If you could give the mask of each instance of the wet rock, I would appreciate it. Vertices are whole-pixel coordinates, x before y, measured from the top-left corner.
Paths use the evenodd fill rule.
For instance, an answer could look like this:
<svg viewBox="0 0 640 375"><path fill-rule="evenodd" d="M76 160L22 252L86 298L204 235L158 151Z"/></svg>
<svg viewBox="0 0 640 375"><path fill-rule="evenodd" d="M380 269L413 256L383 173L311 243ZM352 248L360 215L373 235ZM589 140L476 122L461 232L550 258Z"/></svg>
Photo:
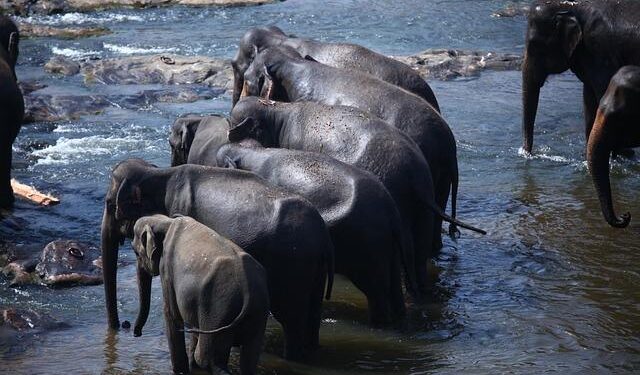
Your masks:
<svg viewBox="0 0 640 375"><path fill-rule="evenodd" d="M531 6L527 3L509 3L506 7L496 11L492 13L492 17L500 18L505 17L527 16Z"/></svg>
<svg viewBox="0 0 640 375"><path fill-rule="evenodd" d="M102 284L102 268L100 252L96 247L89 246L78 241L62 240L55 240L46 245L38 258L19 259L19 255L9 256L9 263L3 269L4 274L12 277L11 284L16 285L28 283L41 283L52 286L89 285Z"/></svg>
<svg viewBox="0 0 640 375"><path fill-rule="evenodd" d="M65 76L69 76L77 74L80 72L80 63L68 58L61 56L55 56L46 63L44 67L45 71L55 74L60 74Z"/></svg>
<svg viewBox="0 0 640 375"><path fill-rule="evenodd" d="M230 63L226 60L206 57L193 57L169 55L154 55L150 56L136 56L83 62L81 70L86 83L123 84L202 84L221 87L231 91L233 74Z"/></svg>
<svg viewBox="0 0 640 375"><path fill-rule="evenodd" d="M25 95L26 95L36 91L44 88L48 86L46 85L36 81L19 81L19 86L24 96Z"/></svg>
<svg viewBox="0 0 640 375"><path fill-rule="evenodd" d="M0 308L0 328L23 332L28 331L36 331L49 328L59 328L66 327L66 325L57 321L46 314L36 312L32 310L9 308Z"/></svg>
<svg viewBox="0 0 640 375"><path fill-rule="evenodd" d="M73 39L106 35L112 33L109 29L101 27L68 27L64 28L47 26L43 25L38 25L26 23L20 23L19 26L20 33L22 38L45 37L53 37L65 39Z"/></svg>
<svg viewBox="0 0 640 375"><path fill-rule="evenodd" d="M432 79L449 80L462 77L471 77L478 76L482 71L487 70L503 71L508 70L519 70L522 63L522 57L518 55L486 52L467 51L461 50L431 49L415 55L395 58L409 65L416 70L426 79Z"/></svg>

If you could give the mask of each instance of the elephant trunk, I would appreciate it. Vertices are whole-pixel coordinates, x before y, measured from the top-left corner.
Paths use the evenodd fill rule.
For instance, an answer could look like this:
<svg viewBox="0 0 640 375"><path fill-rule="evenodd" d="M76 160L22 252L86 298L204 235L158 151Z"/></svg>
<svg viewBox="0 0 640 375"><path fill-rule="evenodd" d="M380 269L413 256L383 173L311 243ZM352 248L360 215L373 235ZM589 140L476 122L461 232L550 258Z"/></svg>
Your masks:
<svg viewBox="0 0 640 375"><path fill-rule="evenodd" d="M631 218L630 213L626 213L619 217L615 213L612 200L609 173L609 162L611 153L615 147L612 137L610 129L607 129L607 116L600 110L598 110L591 133L588 140L587 151L587 157L588 165L599 199L603 215L608 223L612 226L618 228L623 228L628 226Z"/></svg>
<svg viewBox="0 0 640 375"><path fill-rule="evenodd" d="M232 105L232 109L236 104L239 100L244 86L244 78L242 74L236 73L234 70L234 84L233 88Z"/></svg>
<svg viewBox="0 0 640 375"><path fill-rule="evenodd" d="M110 329L119 329L119 321L117 309L116 281L117 275L117 266L118 250L121 239L120 235L118 231L117 222L113 214L105 204L101 230L101 245L103 268L103 275L108 322Z"/></svg>
<svg viewBox="0 0 640 375"><path fill-rule="evenodd" d="M540 90L543 85L547 74L540 70L527 54L523 64L522 75L523 79L522 88L523 116L523 131L524 141L523 148L527 153L531 153L533 144L533 134L535 121L538 105Z"/></svg>
<svg viewBox="0 0 640 375"><path fill-rule="evenodd" d="M151 287L152 281L152 275L145 270L140 261L138 261L137 272L139 296L139 311L134 328L134 336L138 337L142 335L142 330L147 320L149 314L150 306Z"/></svg>

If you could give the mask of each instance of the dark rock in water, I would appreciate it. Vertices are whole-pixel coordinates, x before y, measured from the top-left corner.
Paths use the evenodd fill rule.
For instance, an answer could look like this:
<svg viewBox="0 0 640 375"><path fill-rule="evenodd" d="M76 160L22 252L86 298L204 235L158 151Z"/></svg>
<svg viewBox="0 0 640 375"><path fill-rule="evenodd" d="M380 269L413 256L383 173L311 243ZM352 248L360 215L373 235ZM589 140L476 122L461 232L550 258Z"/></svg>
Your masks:
<svg viewBox="0 0 640 375"><path fill-rule="evenodd" d="M0 308L0 328L23 332L30 331L41 331L42 329L63 328L67 326L67 325L57 321L46 314L36 312L32 310L9 308Z"/></svg>
<svg viewBox="0 0 640 375"><path fill-rule="evenodd" d="M398 60L407 64L416 70L426 79L432 79L449 80L461 77L471 77L478 76L482 71L487 70L503 71L506 70L519 70L522 63L522 57L518 55L486 52L481 52L458 50L434 49L430 49L415 55L404 57L394 57Z"/></svg>
<svg viewBox="0 0 640 375"><path fill-rule="evenodd" d="M77 241L63 240L57 240L48 243L37 258L21 259L25 254L8 254L6 261L10 262L3 269L4 274L13 277L11 284L16 285L31 283L41 283L52 286L89 285L102 284L102 267L99 249Z"/></svg>
<svg viewBox="0 0 640 375"><path fill-rule="evenodd" d="M47 85L34 81L19 81L19 86L24 96L38 90L45 88Z"/></svg>
<svg viewBox="0 0 640 375"><path fill-rule="evenodd" d="M45 71L55 74L60 74L66 76L77 75L80 71L80 63L68 58L61 56L55 56L46 63L44 67Z"/></svg>
<svg viewBox="0 0 640 375"><path fill-rule="evenodd" d="M109 29L101 27L64 27L66 28L55 27L25 23L20 23L19 25L20 34L22 38L44 37L53 37L65 39L74 39L88 37L92 37L110 34L111 32Z"/></svg>
<svg viewBox="0 0 640 375"><path fill-rule="evenodd" d="M506 17L527 16L531 6L527 3L510 3L504 8L493 12L491 16L499 18Z"/></svg>

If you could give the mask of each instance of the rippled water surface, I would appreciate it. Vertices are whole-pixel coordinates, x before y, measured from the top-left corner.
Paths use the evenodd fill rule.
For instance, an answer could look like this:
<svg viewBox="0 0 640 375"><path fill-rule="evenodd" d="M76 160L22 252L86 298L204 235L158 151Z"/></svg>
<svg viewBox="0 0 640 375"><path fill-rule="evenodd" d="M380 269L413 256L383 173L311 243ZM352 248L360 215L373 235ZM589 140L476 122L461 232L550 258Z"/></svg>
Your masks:
<svg viewBox="0 0 640 375"><path fill-rule="evenodd" d="M411 314L411 333L397 333L367 328L364 298L348 282L340 281L334 300L326 304L321 335L322 348L308 364L294 364L279 359L282 336L276 324L270 324L260 374L461 373L636 372L640 369L640 204L635 198L640 185L638 160L615 162L612 173L616 202L636 216L627 230L615 230L604 224L585 163L580 84L570 73L551 78L542 91L533 158L520 157L520 72L486 72L476 79L431 82L444 113L457 138L461 179L459 217L490 232L484 238L465 231L457 243L448 240L432 272L439 277L433 303ZM33 39L22 42L19 78L46 82L51 93L111 93L115 88L98 85L85 87L79 77L57 78L48 76L41 67L54 54L107 57L146 53L169 53L231 57L244 30L254 25L275 24L292 33L324 40L356 42L388 54L410 54L429 48L456 48L522 53L525 18L493 18L489 15L509 2L468 0L332 1L292 0L254 8L202 9L179 7L148 10L121 10L34 18L34 22L62 25L108 26L114 32L108 36L77 40ZM15 243L40 246L56 238L73 238L98 245L102 203L111 166L126 157L142 157L160 165L169 165L168 128L178 114L190 113L226 113L230 105L229 96L188 104L156 104L136 109L114 109L76 121L24 126L16 144L15 177L61 196L62 205L45 209L19 202L12 217L0 223L0 237ZM0 276L0 306L18 306L46 312L68 324L70 328L28 335L0 345L0 372L9 374L124 373L169 373L170 363L163 327L159 281L155 281L151 316L143 338L133 338L131 333L107 334L102 286L52 290L39 286L10 288L7 279ZM122 250L119 283L121 319L133 320L138 307L133 254L128 244ZM114 90L142 90L134 86Z"/></svg>

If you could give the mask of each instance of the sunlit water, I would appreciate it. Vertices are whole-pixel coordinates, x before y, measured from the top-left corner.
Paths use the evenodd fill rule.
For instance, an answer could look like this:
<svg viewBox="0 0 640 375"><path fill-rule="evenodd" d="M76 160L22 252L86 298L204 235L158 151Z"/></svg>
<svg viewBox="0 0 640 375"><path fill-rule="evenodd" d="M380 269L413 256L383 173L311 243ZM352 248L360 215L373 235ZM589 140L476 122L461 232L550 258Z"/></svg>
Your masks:
<svg viewBox="0 0 640 375"><path fill-rule="evenodd" d="M628 229L614 230L604 223L585 164L580 83L570 74L552 77L542 91L533 157L520 156L520 72L486 72L476 79L431 83L445 115L457 138L461 181L459 201L459 217L490 232L484 238L465 231L456 244L447 238L437 265L440 277L432 303L412 313L409 334L367 328L364 298L348 283L341 280L333 301L326 303L321 335L322 349L306 364L294 364L278 359L283 338L276 324L269 325L265 354L259 367L262 374L460 373L635 372L640 368L640 220L638 161L616 162L612 172L616 203L636 216ZM389 54L410 54L429 48L457 48L521 53L525 18L497 19L489 15L508 3L504 1L292 1L252 8L200 9L178 7L140 11L124 10L35 18L51 25L96 25L109 27L115 33L102 37L69 41L53 39L28 39L21 44L20 79L44 81L52 92L114 93L114 87L82 85L80 77L58 78L46 76L41 66L54 54L103 57L147 53L169 53L231 57L244 30L254 25L275 24L292 33L330 41L356 42ZM177 115L188 113L223 113L229 110L228 96L189 104L157 104L137 109L110 109L104 114L56 124L32 124L24 127L16 145L15 177L61 197L62 205L42 209L19 201L13 216L0 224L0 237L17 243L41 246L55 238L71 238L98 244L102 202L111 166L126 157L142 157L161 166L169 164L168 128ZM151 316L141 339L128 332L107 335L102 286L54 290L39 286L13 288L0 276L0 306L17 306L45 312L68 324L70 328L28 335L0 345L0 372L13 374L124 373L170 373L170 361L163 328L159 282L155 279ZM122 250L118 289L121 319L133 320L138 309L133 254L127 244ZM50 145L35 151L33 143ZM143 87L118 88L130 92Z"/></svg>

